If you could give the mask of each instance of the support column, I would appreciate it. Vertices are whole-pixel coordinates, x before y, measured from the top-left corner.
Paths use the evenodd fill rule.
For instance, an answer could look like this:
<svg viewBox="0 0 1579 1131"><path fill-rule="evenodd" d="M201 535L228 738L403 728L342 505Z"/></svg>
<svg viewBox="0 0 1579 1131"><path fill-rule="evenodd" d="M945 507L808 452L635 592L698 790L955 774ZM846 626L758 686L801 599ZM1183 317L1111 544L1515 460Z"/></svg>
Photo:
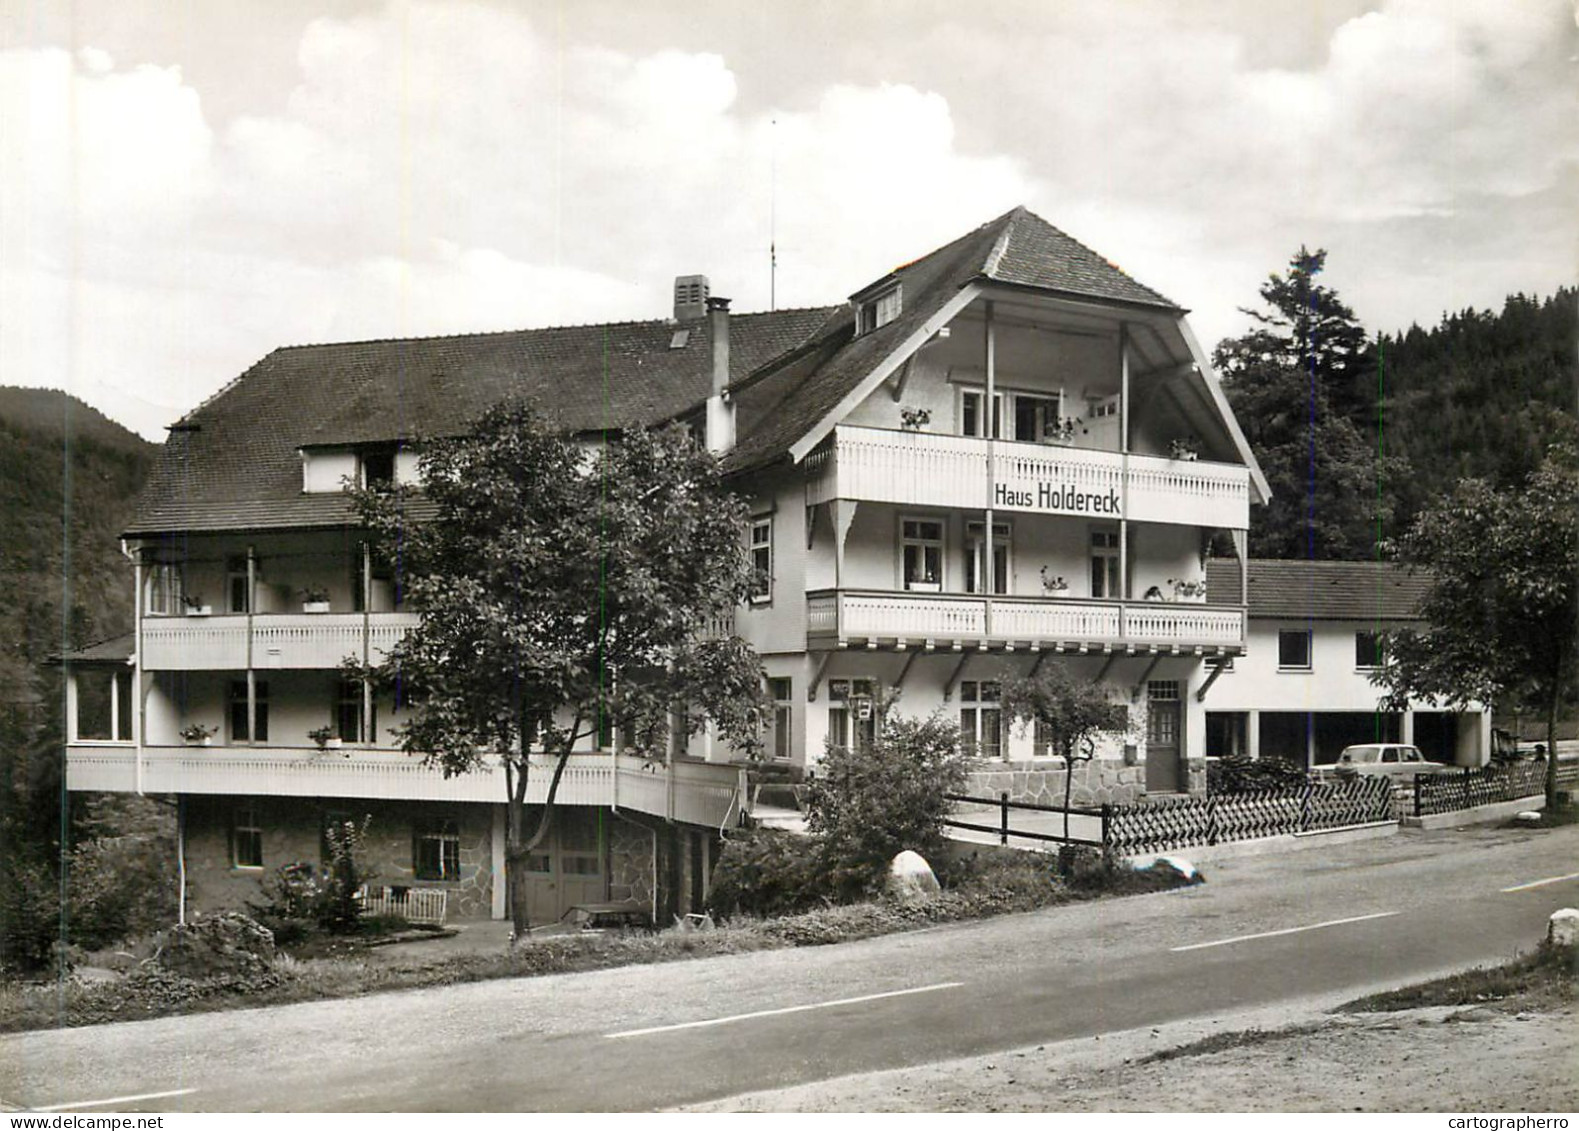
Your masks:
<svg viewBox="0 0 1579 1131"><path fill-rule="evenodd" d="M998 437L1000 415L996 407L994 303L987 299L984 309L984 355L985 374L984 433L986 437L986 493L982 576L979 580L981 592L989 598L985 602L985 635L990 638L993 632L992 618L993 604L990 598L995 586L994 505L995 473L995 441ZM967 537L964 542L968 554L970 545Z"/></svg>
<svg viewBox="0 0 1579 1131"><path fill-rule="evenodd" d="M500 921L508 917L505 846L506 834L506 805L492 805L492 829L490 841L492 878L490 901L490 917Z"/></svg>
<svg viewBox="0 0 1579 1131"><path fill-rule="evenodd" d="M1402 714L1400 741L1405 744L1414 744L1414 729L1415 713L1413 709L1406 709Z"/></svg>
<svg viewBox="0 0 1579 1131"><path fill-rule="evenodd" d="M1253 760L1260 760L1260 710L1251 708L1246 714L1246 732L1245 739L1248 756Z"/></svg>
<svg viewBox="0 0 1579 1131"><path fill-rule="evenodd" d="M1130 378L1127 325L1121 322L1119 337L1120 403L1119 435L1121 460L1121 502L1119 528L1119 584L1121 601L1128 601L1131 597L1129 561L1128 490L1130 478ZM1125 609L1120 605L1120 637L1127 635L1127 627L1124 623Z"/></svg>
<svg viewBox="0 0 1579 1131"><path fill-rule="evenodd" d="M256 684L254 658L254 633L256 562L254 547L249 544L247 550L246 636L246 707L248 743L257 743L257 715Z"/></svg>

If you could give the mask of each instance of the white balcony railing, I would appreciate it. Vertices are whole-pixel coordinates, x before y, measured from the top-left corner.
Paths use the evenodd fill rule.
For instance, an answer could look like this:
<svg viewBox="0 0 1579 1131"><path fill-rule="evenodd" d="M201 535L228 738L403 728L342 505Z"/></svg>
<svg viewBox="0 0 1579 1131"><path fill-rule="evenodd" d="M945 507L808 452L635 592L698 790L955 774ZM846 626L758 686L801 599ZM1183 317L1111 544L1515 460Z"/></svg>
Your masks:
<svg viewBox="0 0 1579 1131"><path fill-rule="evenodd" d="M326 669L338 667L348 656L363 660L365 644L370 662L376 662L419 620L416 613L341 613L293 614L260 614L250 618L243 615L184 617L146 617L142 623L142 662L145 669L173 671L263 669Z"/></svg>
<svg viewBox="0 0 1579 1131"><path fill-rule="evenodd" d="M1089 645L1153 645L1186 648L1241 648L1244 642L1244 615L1241 609L1182 603L1098 601L1064 598L1036 598L965 595L938 595L850 590L822 590L807 595L807 634L809 644L847 643L851 641L954 644L1017 643Z"/></svg>
<svg viewBox="0 0 1579 1131"><path fill-rule="evenodd" d="M1244 466L1097 450L921 432L898 431L840 425L827 445L808 457L807 501L810 506L837 498L930 507L983 509L990 503L997 510L1107 518L1241 530L1248 526L1249 472Z"/></svg>
<svg viewBox="0 0 1579 1131"><path fill-rule="evenodd" d="M506 797L503 770L496 763L446 780L441 771L398 751L365 749L325 753L315 749L206 747L145 747L140 754L133 746L73 745L68 748L68 787L72 790L244 796L283 796L502 803ZM570 756L556 799L566 805L617 806L689 823L717 827L734 824L740 801L740 767L728 764L679 761L669 765L626 755L589 753ZM549 760L535 757L528 781L528 803L542 804L553 771Z"/></svg>

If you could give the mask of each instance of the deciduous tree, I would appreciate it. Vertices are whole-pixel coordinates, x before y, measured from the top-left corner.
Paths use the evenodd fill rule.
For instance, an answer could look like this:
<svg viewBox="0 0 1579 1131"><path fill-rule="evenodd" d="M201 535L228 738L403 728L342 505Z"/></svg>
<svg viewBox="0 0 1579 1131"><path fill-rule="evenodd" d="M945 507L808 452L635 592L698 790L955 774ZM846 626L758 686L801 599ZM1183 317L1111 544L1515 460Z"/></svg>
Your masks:
<svg viewBox="0 0 1579 1131"><path fill-rule="evenodd" d="M1384 638L1384 662L1372 678L1388 690L1387 706L1401 711L1410 699L1427 699L1459 711L1477 701L1489 705L1512 700L1538 706L1548 721L1547 803L1556 803L1555 733L1558 710L1579 669L1579 448L1559 444L1520 488L1498 489L1480 479L1468 479L1427 508L1395 548L1398 560L1428 573L1431 582L1420 609L1425 628L1393 631Z"/></svg>
<svg viewBox="0 0 1579 1131"><path fill-rule="evenodd" d="M420 490L355 491L361 515L421 620L391 652L377 675L397 687L412 713L397 731L401 746L453 776L497 761L504 767L508 809L505 855L518 933L526 924L525 858L548 836L561 777L577 744L619 731L632 736L640 753L663 757L676 716L691 734L711 720L726 741L751 746L762 695L760 663L743 640L706 631L727 618L748 593L749 569L742 549L743 505L722 488L717 462L682 430L632 431L594 447L555 431L532 406L512 402L488 411L464 437L425 442L419 451ZM529 829L527 800L534 746L547 757L546 803Z"/></svg>

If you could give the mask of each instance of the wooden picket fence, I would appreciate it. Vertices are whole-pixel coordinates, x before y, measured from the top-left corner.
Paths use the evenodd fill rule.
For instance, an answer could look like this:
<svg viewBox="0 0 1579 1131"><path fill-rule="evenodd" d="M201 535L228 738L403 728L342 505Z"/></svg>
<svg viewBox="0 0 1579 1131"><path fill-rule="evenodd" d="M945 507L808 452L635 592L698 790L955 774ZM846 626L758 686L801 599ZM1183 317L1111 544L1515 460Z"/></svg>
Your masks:
<svg viewBox="0 0 1579 1131"><path fill-rule="evenodd" d="M1198 846L1388 822L1392 820L1392 784L1383 777L1360 777L1350 781L1310 782L1284 790L1271 789L1231 795L1182 796L1151 799L1139 804L1109 806L1105 821L1107 850L1123 855L1169 851Z"/></svg>

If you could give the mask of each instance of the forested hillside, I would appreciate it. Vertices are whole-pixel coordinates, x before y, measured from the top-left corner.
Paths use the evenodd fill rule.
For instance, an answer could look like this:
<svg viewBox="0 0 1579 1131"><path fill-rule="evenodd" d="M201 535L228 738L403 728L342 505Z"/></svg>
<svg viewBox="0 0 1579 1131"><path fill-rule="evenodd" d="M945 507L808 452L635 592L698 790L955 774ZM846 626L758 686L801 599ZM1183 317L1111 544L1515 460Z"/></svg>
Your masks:
<svg viewBox="0 0 1579 1131"><path fill-rule="evenodd" d="M1320 283L1327 253L1301 248L1284 274L1272 275L1260 289L1263 308L1250 311L1257 324L1248 334L1221 342L1214 355L1229 401L1272 487L1272 503L1252 510L1251 554L1262 558L1375 559L1382 541L1402 535L1428 503L1465 477L1482 477L1501 487L1517 486L1539 464L1548 446L1561 434L1574 435L1577 426L1575 337L1579 330L1579 293L1568 287L1543 300L1515 294L1499 313L1468 310L1444 317L1438 327L1388 335L1369 334L1336 292Z"/></svg>
<svg viewBox="0 0 1579 1131"><path fill-rule="evenodd" d="M45 661L60 651L126 632L131 628L131 570L118 548L118 536L158 448L59 391L0 387L0 969L36 962L49 937L26 937L29 924L45 926L54 903L61 820L58 801L62 747L61 675Z"/></svg>
<svg viewBox="0 0 1579 1131"><path fill-rule="evenodd" d="M1432 330L1417 328L1380 339L1381 437L1385 450L1402 458L1410 474L1387 487L1397 499L1395 519L1411 521L1425 500L1446 490L1464 476L1484 477L1503 487L1518 484L1534 469L1566 418L1571 422L1576 409L1576 337L1579 333L1579 289L1563 288L1545 300L1519 295L1508 297L1500 313L1469 310L1447 316Z"/></svg>

